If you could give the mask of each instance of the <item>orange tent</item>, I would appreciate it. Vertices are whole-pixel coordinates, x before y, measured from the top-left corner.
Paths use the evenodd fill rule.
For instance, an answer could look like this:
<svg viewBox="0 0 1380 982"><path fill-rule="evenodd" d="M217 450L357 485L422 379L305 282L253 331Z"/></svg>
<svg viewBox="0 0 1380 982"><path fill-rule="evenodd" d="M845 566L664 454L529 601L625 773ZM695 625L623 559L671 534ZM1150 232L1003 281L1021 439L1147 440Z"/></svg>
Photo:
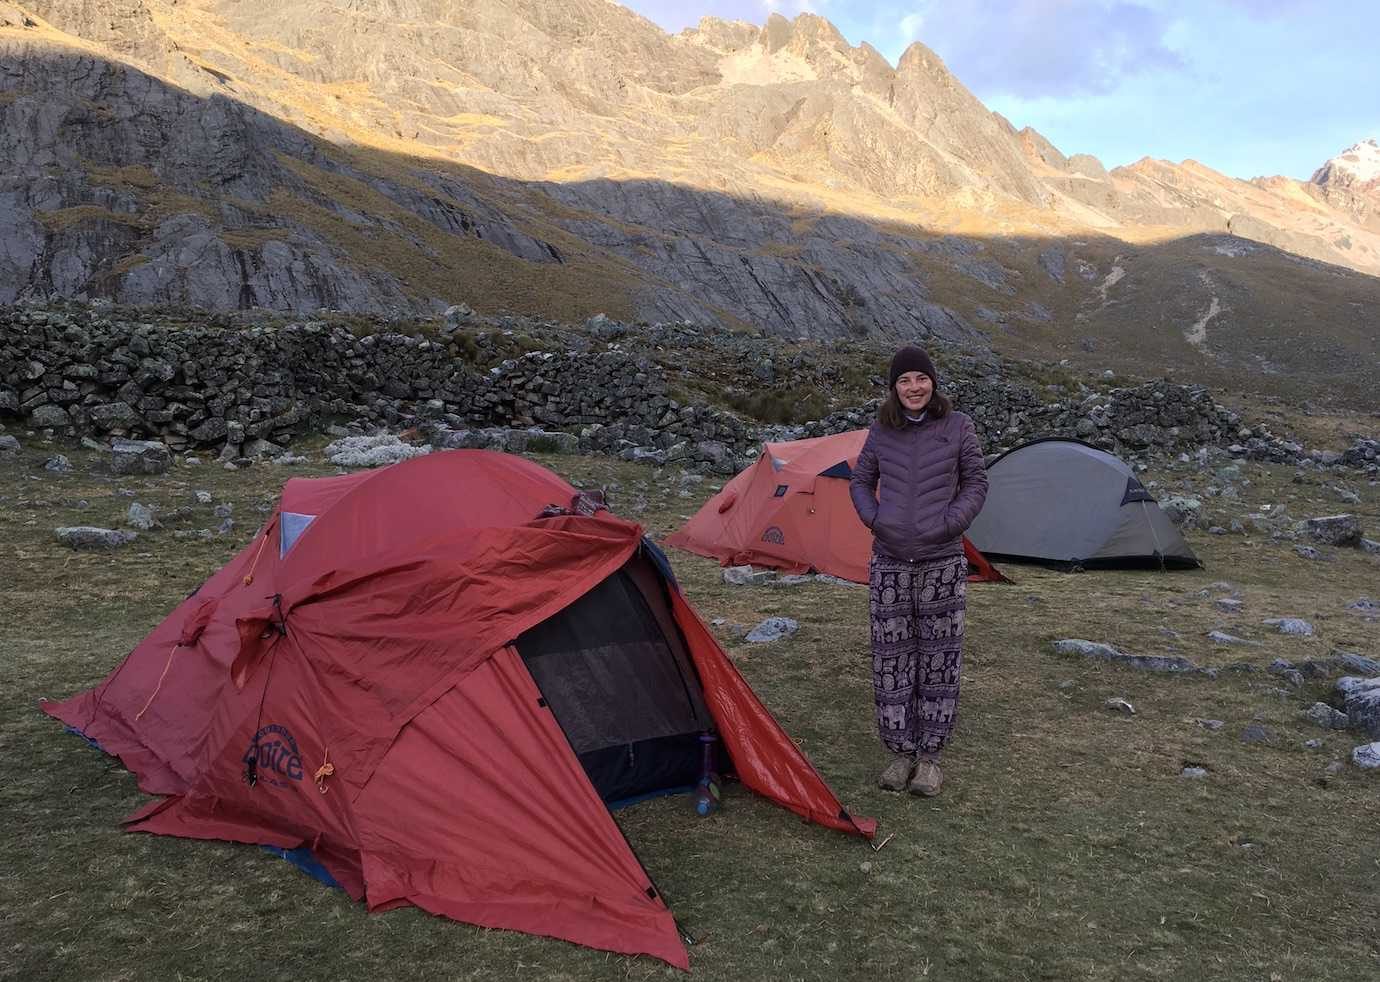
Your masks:
<svg viewBox="0 0 1380 982"><path fill-rule="evenodd" d="M560 477L527 460L486 451L456 449L356 475L288 481L278 508L251 543L180 605L97 687L42 709L125 763L146 793L161 795L125 820L130 831L251 843L293 851L305 867L379 911L409 904L455 920L545 935L615 952L652 955L684 969L689 960L670 910L605 805L699 780L705 735L717 734L723 772L810 822L871 838L876 821L850 814L756 696L688 603L639 526L600 510Z"/></svg>
<svg viewBox="0 0 1380 982"><path fill-rule="evenodd" d="M866 584L873 536L858 518L849 496L849 480L868 431L857 430L829 436L779 443L765 443L758 461L737 475L678 531L668 538L666 544L721 561L722 565L751 564L792 572L815 571ZM972 582L1007 582L965 537L964 546Z"/></svg>

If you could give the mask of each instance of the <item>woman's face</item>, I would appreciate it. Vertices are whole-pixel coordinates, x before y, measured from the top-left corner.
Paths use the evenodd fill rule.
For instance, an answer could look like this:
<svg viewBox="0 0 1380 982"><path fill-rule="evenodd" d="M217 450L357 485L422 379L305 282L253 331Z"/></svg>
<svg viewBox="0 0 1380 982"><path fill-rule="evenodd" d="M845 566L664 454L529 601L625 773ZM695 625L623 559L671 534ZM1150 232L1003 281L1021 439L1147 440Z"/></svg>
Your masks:
<svg viewBox="0 0 1380 982"><path fill-rule="evenodd" d="M933 382L927 374L917 371L911 371L903 374L898 378L895 387L899 401L906 412L916 414L924 410L931 398L933 390Z"/></svg>

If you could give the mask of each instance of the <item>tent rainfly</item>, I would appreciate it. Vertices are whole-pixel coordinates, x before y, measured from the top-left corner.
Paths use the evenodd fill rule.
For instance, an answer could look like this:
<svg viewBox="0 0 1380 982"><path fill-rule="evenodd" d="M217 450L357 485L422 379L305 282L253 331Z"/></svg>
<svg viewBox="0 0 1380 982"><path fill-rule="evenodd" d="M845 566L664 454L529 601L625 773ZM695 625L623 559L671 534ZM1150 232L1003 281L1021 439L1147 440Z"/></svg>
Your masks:
<svg viewBox="0 0 1380 982"><path fill-rule="evenodd" d="M1000 559L1032 561L1074 568L1140 566L1191 568L1202 566L1180 533L1126 463L1110 453L1070 438L1045 438L1009 450L988 466L989 492L983 508L968 533L974 544L986 554Z"/></svg>
<svg viewBox="0 0 1380 982"><path fill-rule="evenodd" d="M42 708L127 765L146 793L161 796L125 820L130 830L191 838L228 840L288 850L374 911L410 904L456 920L544 935L615 952L651 955L685 969L689 961L670 910L609 813L609 803L695 784L701 773L703 737L716 734L722 771L808 821L868 838L876 822L850 814L748 686L678 589L662 554L631 524L533 462L492 452L460 450L421 457L374 472L289 481L270 520L245 549L183 602L96 688Z"/></svg>

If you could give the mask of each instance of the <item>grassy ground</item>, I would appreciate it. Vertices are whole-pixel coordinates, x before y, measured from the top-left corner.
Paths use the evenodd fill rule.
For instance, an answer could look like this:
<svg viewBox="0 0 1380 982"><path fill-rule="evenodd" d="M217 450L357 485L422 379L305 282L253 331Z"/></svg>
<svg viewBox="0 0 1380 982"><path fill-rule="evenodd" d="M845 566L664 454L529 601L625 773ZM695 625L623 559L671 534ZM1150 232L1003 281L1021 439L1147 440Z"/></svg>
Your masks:
<svg viewBox="0 0 1380 982"><path fill-rule="evenodd" d="M1380 656L1380 627L1344 609L1356 597L1380 593L1380 562L1346 549L1329 562L1309 562L1267 539L1193 534L1205 571L1065 574L1013 567L1016 584L971 589L961 725L947 758L945 793L931 802L876 791L872 779L884 760L872 728L863 590L819 583L790 589L723 586L715 563L677 553L672 557L685 589L706 618L725 618L720 637L745 675L854 813L873 814L893 839L882 849L809 825L733 786L719 815L700 821L684 797L651 801L617 813L623 829L684 926L701 940L690 950L694 975L707 979L1130 979L1351 980L1379 975L1380 778L1349 766L1327 773L1361 737L1319 730L1297 715L1331 686L1313 681L1297 692L1265 673L1166 678L1055 656L1048 641L1078 636L1142 654L1178 653L1205 665L1325 656L1333 646ZM289 470L263 466L232 474L210 464L149 478L114 478L98 470L96 455L68 449L77 470L62 476L40 470L49 449L31 445L18 462L0 465L0 754L8 765L0 789L0 980L269 979L632 979L680 977L664 965L509 932L488 931L406 910L374 915L256 848L120 833L117 822L142 802L130 775L37 711L38 699L64 697L101 679L167 610L250 538ZM664 536L711 492L709 480L678 497L677 474L592 458L541 458L577 482L612 484L615 508ZM1293 472L1249 466L1241 500L1208 499L1215 519L1285 501L1295 518L1343 510L1324 485L1292 483ZM131 500L163 506L165 526L110 556L68 552L51 530L70 523L118 526ZM746 646L728 630L776 613L800 620L799 634L773 646ZM234 505L235 528L226 536L198 537L221 521L193 498L198 488ZM1277 636L1259 622L1270 616L1304 616L1318 629L1314 640ZM1380 490L1352 481L1368 530L1380 532ZM1216 627L1262 642L1260 647L1217 649L1203 635ZM1273 732L1268 744L1244 744L1240 732L1254 722ZM1242 614L1221 614L1213 601L1234 592L1245 602ZM1188 473L1147 474L1166 488L1193 486ZM1113 695L1133 702L1134 717L1102 708ZM1208 768L1205 781L1179 776L1188 763ZM1225 721L1216 733L1197 724L1199 717ZM333 473L317 463L290 473Z"/></svg>

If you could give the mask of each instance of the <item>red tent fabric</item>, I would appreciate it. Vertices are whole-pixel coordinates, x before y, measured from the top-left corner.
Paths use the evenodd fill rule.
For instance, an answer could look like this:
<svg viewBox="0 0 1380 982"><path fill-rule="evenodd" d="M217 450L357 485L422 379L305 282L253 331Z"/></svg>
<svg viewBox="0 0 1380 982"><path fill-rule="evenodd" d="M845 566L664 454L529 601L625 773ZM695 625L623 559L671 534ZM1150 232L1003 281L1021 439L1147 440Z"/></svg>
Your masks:
<svg viewBox="0 0 1380 982"><path fill-rule="evenodd" d="M99 687L43 708L121 758L149 793L164 795L126 820L132 831L307 848L343 887L374 910L409 904L461 921L546 935L617 952L652 955L685 969L689 963L670 912L601 801L511 641L619 571L643 542L641 527L608 514L535 517L550 505L569 506L576 489L529 461L484 451L451 451L348 477L289 481L279 508L253 542L147 637ZM683 597L672 587L672 610L737 776L745 785L818 824L868 837L876 823L850 815L753 693ZM308 520L294 541L282 532L290 515Z"/></svg>
<svg viewBox="0 0 1380 982"><path fill-rule="evenodd" d="M683 527L666 540L668 545L718 560L724 565L758 565L796 573L815 571L866 584L873 536L857 517L849 496L848 483L868 431L857 430L824 437L765 444L757 462L735 476L720 492L709 500ZM1008 580L964 537L964 547L972 582L1004 582Z"/></svg>

